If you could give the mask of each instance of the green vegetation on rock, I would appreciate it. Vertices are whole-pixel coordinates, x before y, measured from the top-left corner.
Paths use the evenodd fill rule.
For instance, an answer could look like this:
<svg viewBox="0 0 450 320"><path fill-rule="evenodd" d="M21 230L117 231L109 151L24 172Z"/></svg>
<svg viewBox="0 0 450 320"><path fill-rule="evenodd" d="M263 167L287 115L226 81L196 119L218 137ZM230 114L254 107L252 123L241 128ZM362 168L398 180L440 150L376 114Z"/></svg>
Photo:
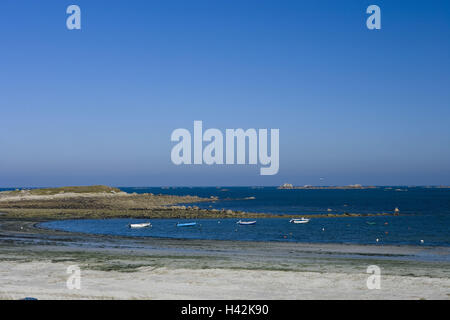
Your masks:
<svg viewBox="0 0 450 320"><path fill-rule="evenodd" d="M97 185L95 186L76 186L62 187L54 188L32 189L27 191L33 195L52 195L64 193L117 193L122 191L117 188L101 185ZM20 192L19 190L15 192Z"/></svg>

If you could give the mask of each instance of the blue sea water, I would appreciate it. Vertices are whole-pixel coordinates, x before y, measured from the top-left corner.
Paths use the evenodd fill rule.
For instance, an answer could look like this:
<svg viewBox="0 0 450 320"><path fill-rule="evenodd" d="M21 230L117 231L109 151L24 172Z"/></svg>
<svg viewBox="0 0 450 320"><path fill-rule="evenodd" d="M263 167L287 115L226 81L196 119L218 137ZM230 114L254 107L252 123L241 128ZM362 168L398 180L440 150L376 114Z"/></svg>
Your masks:
<svg viewBox="0 0 450 320"><path fill-rule="evenodd" d="M273 187L212 187L196 188L181 187L177 188L120 188L127 192L182 195L197 195L203 197L215 196L220 199L212 203L197 203L199 207L208 208L240 210L247 212L261 212L279 215L288 214L319 214L336 213L369 213L392 212L397 206L400 210L401 216L356 217L338 218L315 218L306 224L291 224L287 218L257 219L257 224L250 226L241 226L236 224L237 219L198 219L194 220L172 219L159 219L151 220L153 227L144 229L131 229L127 227L129 223L145 222L149 219L68 220L43 223L43 227L79 232L140 237L156 237L190 239L206 239L252 241L281 241L300 242L413 245L450 246L450 189L417 187L381 187L374 189L350 190L279 190ZM175 226L179 222L197 222L199 226L182 228Z"/></svg>

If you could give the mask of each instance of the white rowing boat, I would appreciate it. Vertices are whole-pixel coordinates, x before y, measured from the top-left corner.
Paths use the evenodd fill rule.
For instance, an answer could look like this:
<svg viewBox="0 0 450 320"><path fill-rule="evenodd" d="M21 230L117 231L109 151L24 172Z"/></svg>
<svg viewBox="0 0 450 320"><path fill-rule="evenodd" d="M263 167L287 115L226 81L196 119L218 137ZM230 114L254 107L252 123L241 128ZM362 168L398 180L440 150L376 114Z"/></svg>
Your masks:
<svg viewBox="0 0 450 320"><path fill-rule="evenodd" d="M140 228L151 227L151 223L149 221L148 223L144 223L130 224L129 225L130 228Z"/></svg>
<svg viewBox="0 0 450 320"><path fill-rule="evenodd" d="M237 223L237 224L242 225L251 225L256 224L256 221L243 221L239 220Z"/></svg>
<svg viewBox="0 0 450 320"><path fill-rule="evenodd" d="M308 219L301 217L303 218L297 219L292 219L291 218L290 223L298 224L302 224L307 223L311 220L309 219Z"/></svg>

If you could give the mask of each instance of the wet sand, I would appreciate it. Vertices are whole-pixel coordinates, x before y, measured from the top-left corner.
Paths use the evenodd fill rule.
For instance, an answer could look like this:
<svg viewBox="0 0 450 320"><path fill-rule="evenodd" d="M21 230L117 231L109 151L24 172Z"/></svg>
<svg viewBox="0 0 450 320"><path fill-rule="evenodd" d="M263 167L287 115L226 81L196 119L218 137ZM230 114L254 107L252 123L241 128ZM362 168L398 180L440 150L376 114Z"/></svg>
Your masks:
<svg viewBox="0 0 450 320"><path fill-rule="evenodd" d="M130 238L70 233L36 228L37 220L7 220L3 218L0 222L0 299L16 299L31 296L41 299L450 299L450 248L440 247L315 244L158 239L154 238ZM81 289L70 290L65 286L69 276L66 272L69 265L78 265L81 270ZM370 275L366 272L369 265L378 265L381 269L381 289L368 290L366 283Z"/></svg>

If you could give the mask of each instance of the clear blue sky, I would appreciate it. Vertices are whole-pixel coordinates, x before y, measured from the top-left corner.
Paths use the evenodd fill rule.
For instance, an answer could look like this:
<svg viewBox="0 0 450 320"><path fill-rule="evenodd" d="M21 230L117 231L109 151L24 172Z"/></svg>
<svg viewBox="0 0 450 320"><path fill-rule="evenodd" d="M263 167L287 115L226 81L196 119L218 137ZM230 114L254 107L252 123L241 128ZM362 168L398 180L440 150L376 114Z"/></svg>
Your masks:
<svg viewBox="0 0 450 320"><path fill-rule="evenodd" d="M0 8L0 186L46 186L100 184L124 186L193 185L275 185L287 182L298 184L346 184L409 185L450 184L450 1L274 1L255 0L161 1L39 1L1 0ZM194 120L203 120L205 128L280 128L280 172L274 176L259 176L259 166L174 166L170 160L170 133L177 128L192 128ZM366 9L371 3L381 6L382 30L372 32L365 27ZM66 7L71 4L80 5L82 12L82 31L66 30Z"/></svg>

